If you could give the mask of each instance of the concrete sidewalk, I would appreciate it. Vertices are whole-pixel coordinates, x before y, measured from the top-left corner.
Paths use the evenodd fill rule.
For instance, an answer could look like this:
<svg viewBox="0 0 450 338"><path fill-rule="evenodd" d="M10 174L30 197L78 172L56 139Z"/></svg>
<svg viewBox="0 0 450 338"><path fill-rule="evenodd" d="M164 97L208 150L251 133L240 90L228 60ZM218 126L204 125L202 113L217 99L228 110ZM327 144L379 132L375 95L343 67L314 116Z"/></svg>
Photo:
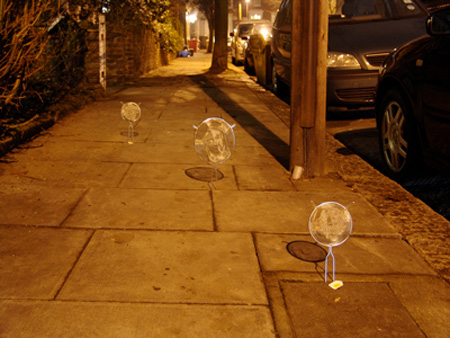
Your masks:
<svg viewBox="0 0 450 338"><path fill-rule="evenodd" d="M67 117L27 145L3 158L0 164L0 337L409 337L448 337L450 333L450 287L427 261L406 242L393 222L395 215L386 218L371 201L378 195L349 184L340 172L344 166L356 166L359 160L347 154L338 142L327 136L326 176L314 179L292 180L287 170L289 130L283 120L265 105L261 95L272 95L259 88L241 71L232 65L225 74L207 75L211 55L196 53L193 58L181 58ZM324 250L315 244L308 231L308 218L314 208L314 204L332 200L351 207L353 233L347 242L333 250L336 260L336 279L344 281L344 286L335 292L324 281ZM193 147L193 127L208 117L220 117L235 125L236 149L230 160L218 167L225 177L214 184L187 176L200 173L208 166L199 159ZM121 102L140 102L143 118L135 128L134 145L127 144L127 123L120 118ZM362 163L361 171L382 181L381 175ZM384 183L394 190L402 188Z"/></svg>

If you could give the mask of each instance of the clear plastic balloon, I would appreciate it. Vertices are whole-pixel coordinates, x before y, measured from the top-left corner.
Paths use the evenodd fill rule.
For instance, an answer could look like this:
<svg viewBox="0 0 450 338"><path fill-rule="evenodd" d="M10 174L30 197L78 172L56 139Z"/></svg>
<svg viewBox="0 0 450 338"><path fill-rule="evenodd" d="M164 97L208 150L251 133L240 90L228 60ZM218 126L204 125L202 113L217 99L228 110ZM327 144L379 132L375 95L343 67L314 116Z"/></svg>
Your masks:
<svg viewBox="0 0 450 338"><path fill-rule="evenodd" d="M336 202L325 202L316 207L309 217L309 230L314 239L319 243L325 246L337 246L345 242L351 234L353 224L351 215L346 207Z"/></svg>
<svg viewBox="0 0 450 338"><path fill-rule="evenodd" d="M198 127L194 126L195 130L194 139L194 146L197 153L201 160L214 166L223 163L231 157L235 147L235 137L233 129L235 125L232 126L224 120L220 118L212 117L214 118L209 118L203 121Z"/></svg>
<svg viewBox="0 0 450 338"><path fill-rule="evenodd" d="M325 202L316 207L309 217L309 230L313 238L320 244L328 247L328 253L325 260L325 282L327 282L328 268L328 258L332 256L333 272L333 282L335 279L335 258L332 251L333 247L340 245L348 239L352 231L353 223L351 215L346 207L336 202Z"/></svg>
<svg viewBox="0 0 450 338"><path fill-rule="evenodd" d="M141 117L141 110L140 105L134 102L126 102L128 103L123 103L121 109L121 115L122 119L126 121L135 125L137 124Z"/></svg>
<svg viewBox="0 0 450 338"><path fill-rule="evenodd" d="M134 141L134 128L138 123L141 117L141 110L140 105L134 102L128 102L126 103L122 103L121 111L120 112L122 119L128 122L128 143L133 145Z"/></svg>

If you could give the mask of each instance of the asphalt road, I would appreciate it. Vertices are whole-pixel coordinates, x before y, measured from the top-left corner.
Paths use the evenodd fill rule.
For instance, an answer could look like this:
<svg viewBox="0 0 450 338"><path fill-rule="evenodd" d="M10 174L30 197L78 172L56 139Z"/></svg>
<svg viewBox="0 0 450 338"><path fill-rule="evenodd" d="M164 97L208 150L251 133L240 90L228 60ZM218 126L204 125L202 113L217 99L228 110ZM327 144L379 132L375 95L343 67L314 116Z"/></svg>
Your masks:
<svg viewBox="0 0 450 338"><path fill-rule="evenodd" d="M360 110L362 111L338 112L329 112L327 118L327 131L352 151L357 154L376 169L382 172L381 157L378 146L376 123L373 110ZM403 182L399 182L403 187L415 196L420 199L441 215L450 221L450 176L438 172L430 168L426 168L413 175Z"/></svg>

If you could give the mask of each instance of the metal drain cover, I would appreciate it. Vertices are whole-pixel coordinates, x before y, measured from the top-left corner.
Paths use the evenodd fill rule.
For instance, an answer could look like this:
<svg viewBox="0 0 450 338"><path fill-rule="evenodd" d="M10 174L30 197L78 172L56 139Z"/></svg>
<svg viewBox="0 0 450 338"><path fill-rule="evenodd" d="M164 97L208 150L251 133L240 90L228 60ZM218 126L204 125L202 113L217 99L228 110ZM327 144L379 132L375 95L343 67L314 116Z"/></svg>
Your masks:
<svg viewBox="0 0 450 338"><path fill-rule="evenodd" d="M325 260L327 253L325 249L315 243L304 241L295 241L288 243L287 248L288 252L294 257L304 261L313 262L320 262Z"/></svg>
<svg viewBox="0 0 450 338"><path fill-rule="evenodd" d="M224 177L223 173L218 170L213 168L203 167L194 167L196 168L192 168L185 170L186 175L192 178L197 180L210 182L213 181L217 181L223 179Z"/></svg>

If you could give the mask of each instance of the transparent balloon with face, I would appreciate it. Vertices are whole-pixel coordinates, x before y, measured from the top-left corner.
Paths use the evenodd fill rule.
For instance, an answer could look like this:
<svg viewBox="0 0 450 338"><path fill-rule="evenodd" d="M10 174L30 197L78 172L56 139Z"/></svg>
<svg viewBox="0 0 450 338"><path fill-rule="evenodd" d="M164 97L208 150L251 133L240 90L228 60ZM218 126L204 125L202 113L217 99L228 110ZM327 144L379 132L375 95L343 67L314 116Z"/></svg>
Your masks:
<svg viewBox="0 0 450 338"><path fill-rule="evenodd" d="M345 242L348 238L352 230L352 226L353 224L351 215L346 207L336 202L325 202L316 207L310 216L309 223L309 230L314 239L319 243L325 246L337 246Z"/></svg>
<svg viewBox="0 0 450 338"><path fill-rule="evenodd" d="M124 121L128 122L128 143L133 145L134 141L134 127L136 127L141 118L141 110L140 105L134 102L128 102L126 103L122 103L122 105L120 113L121 116Z"/></svg>
<svg viewBox="0 0 450 338"><path fill-rule="evenodd" d="M126 122L133 123L135 126L141 117L141 110L140 105L134 102L129 102L125 103L122 103L121 112L120 112L122 119L126 121Z"/></svg>
<svg viewBox="0 0 450 338"><path fill-rule="evenodd" d="M212 117L214 118L209 118L203 121L198 127L194 126L195 130L194 139L194 146L198 156L201 160L214 166L216 166L223 163L231 157L235 147L235 137L233 127L234 129L235 125L232 126L224 120L220 118Z"/></svg>
<svg viewBox="0 0 450 338"><path fill-rule="evenodd" d="M327 282L328 266L328 259L331 255L333 264L333 282L335 279L335 258L332 251L333 247L343 244L349 237L352 231L353 225L353 221L350 213L346 207L336 202L325 202L316 207L310 216L308 226L312 237L321 245L328 247L328 253L325 260L325 282Z"/></svg>

